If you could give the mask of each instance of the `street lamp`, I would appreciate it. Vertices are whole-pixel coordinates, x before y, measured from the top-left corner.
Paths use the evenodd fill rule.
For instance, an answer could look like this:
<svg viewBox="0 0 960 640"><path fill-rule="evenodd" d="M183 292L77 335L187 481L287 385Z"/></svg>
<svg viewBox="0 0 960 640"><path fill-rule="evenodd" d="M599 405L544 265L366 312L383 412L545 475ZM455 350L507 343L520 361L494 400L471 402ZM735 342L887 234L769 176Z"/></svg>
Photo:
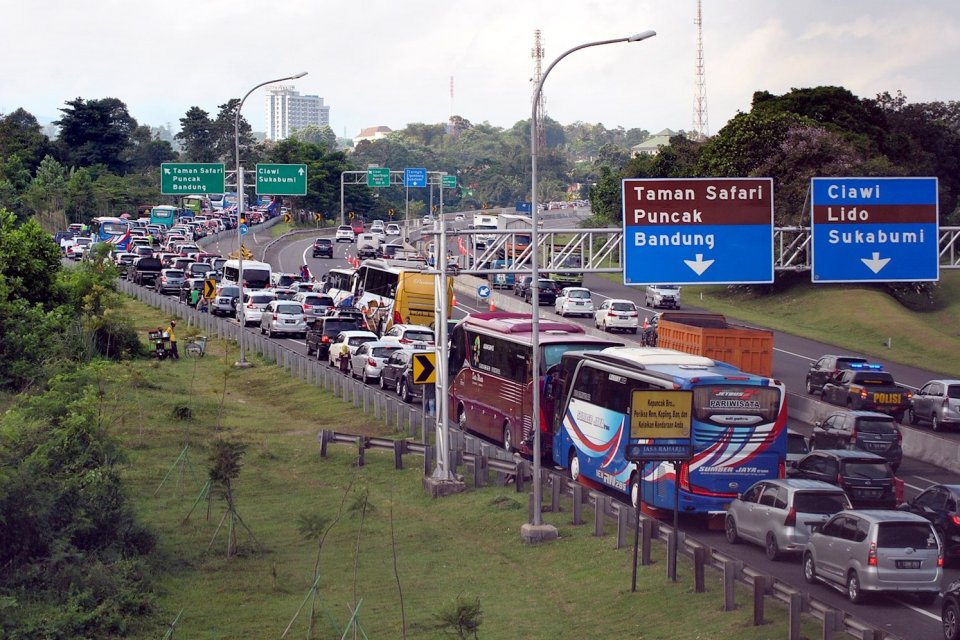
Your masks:
<svg viewBox="0 0 960 640"><path fill-rule="evenodd" d="M243 177L243 170L240 164L239 135L239 122L241 110L245 101L256 89L272 83L298 79L305 76L308 72L302 72L290 76L263 82L250 89L241 100L235 112L235 159L238 205L237 215L238 265L239 296L237 309L240 328L238 336L238 343L240 354L240 359L235 365L241 369L250 366L245 357L244 335L245 331L245 318L243 302L244 279L243 274L243 268L242 235L241 231L244 208Z"/></svg>
<svg viewBox="0 0 960 640"><path fill-rule="evenodd" d="M556 537L555 532L551 535L542 530L543 526L541 504L542 500L541 465L541 442L540 427L541 417L539 377L540 369L539 336L539 244L538 240L539 218L539 202L537 194L538 112L539 99L545 80L556 64L573 52L586 48L622 42L635 42L647 39L657 35L655 31L650 30L627 37L592 42L579 45L564 52L551 63L541 77L533 95L532 104L531 135L531 181L532 237L533 251L531 255L531 281L533 314L531 322L532 340L532 367L534 380L532 398L533 407L532 424L534 439L533 462L534 500L533 520L531 524L535 529L529 532L531 541Z"/></svg>

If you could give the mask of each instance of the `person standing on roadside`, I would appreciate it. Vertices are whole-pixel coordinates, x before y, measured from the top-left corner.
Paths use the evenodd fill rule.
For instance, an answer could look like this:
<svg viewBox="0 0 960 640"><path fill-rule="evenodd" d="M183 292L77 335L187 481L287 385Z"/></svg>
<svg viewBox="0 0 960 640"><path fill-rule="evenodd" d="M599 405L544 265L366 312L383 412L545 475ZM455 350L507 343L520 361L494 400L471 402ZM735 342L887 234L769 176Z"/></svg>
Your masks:
<svg viewBox="0 0 960 640"><path fill-rule="evenodd" d="M168 335L171 347L170 352L170 356L175 359L179 361L179 356L176 337L175 333L176 321L172 320L167 330Z"/></svg>

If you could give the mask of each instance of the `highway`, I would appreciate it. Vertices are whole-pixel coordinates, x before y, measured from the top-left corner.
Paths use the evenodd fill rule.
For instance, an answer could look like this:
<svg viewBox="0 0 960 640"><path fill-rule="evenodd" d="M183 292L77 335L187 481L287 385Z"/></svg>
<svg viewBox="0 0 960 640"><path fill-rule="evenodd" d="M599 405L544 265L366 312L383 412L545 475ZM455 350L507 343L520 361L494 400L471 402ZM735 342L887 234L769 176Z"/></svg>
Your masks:
<svg viewBox="0 0 960 640"><path fill-rule="evenodd" d="M804 582L798 558L774 562L768 560L761 547L747 544L729 545L721 531L710 531L700 520L681 520L681 527L689 535L728 554L742 559L750 565L818 598L905 639L941 637L939 601L928 607L921 607L908 596L881 596L864 605L852 605L843 594L824 585L809 586ZM804 379L809 362L824 354L849 352L832 345L775 332L774 376L784 381L790 394L804 394ZM347 266L346 257L354 248L353 244L343 243L335 245L335 259L314 259L309 255L313 241L319 235L333 235L330 228L314 233L299 234L271 246L265 257L273 266L275 271L296 272L305 263L317 279L330 268ZM897 475L905 481L906 497L912 497L934 482L958 482L956 475L942 468L906 457ZM594 274L587 274L585 284L594 294L596 302L608 297L629 298L642 307L643 290L627 287ZM885 362L898 380L915 387L940 374ZM487 311L489 303L458 292L453 318L459 318L470 312ZM247 235L246 242L258 257L272 239L268 230ZM302 339L280 338L288 347L305 356L305 345ZM960 567L951 566L945 572L944 586L960 578ZM214 250L224 255L236 249L236 240L216 244ZM788 426L807 435L813 430L811 425L791 419ZM614 338L630 342L635 338L631 335L615 334ZM592 318L570 320L593 327ZM561 220L551 224L570 226L570 220ZM690 300L683 300L684 309L696 309L688 304ZM952 433L945 436L960 440L960 434ZM449 247L456 253L455 239Z"/></svg>

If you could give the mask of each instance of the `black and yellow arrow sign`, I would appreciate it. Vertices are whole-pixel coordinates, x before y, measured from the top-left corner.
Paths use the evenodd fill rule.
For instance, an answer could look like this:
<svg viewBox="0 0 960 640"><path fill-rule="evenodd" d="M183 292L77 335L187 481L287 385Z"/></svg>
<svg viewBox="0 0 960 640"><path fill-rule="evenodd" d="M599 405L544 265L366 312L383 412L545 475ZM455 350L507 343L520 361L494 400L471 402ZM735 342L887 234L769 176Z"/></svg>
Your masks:
<svg viewBox="0 0 960 640"><path fill-rule="evenodd" d="M435 353L429 352L425 353L414 353L412 365L413 380L415 384L435 384L436 378L435 357Z"/></svg>
<svg viewBox="0 0 960 640"><path fill-rule="evenodd" d="M216 280L212 279L208 279L204 281L203 297L207 299L211 299L215 297L216 284Z"/></svg>
<svg viewBox="0 0 960 640"><path fill-rule="evenodd" d="M315 221L321 221L323 217L322 214L323 213L314 213L314 217Z"/></svg>
<svg viewBox="0 0 960 640"><path fill-rule="evenodd" d="M284 222L288 223L292 222L292 215L289 213L285 213L284 215L283 213L283 218Z"/></svg>

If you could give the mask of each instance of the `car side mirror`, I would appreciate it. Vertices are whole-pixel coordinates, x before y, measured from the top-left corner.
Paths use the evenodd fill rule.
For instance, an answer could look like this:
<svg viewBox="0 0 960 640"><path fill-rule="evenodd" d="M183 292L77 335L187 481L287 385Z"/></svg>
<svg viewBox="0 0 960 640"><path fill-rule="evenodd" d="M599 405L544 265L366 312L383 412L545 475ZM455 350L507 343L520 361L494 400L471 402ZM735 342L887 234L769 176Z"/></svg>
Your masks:
<svg viewBox="0 0 960 640"><path fill-rule="evenodd" d="M822 421L816 421L814 424L815 428L821 428L822 426Z"/></svg>

